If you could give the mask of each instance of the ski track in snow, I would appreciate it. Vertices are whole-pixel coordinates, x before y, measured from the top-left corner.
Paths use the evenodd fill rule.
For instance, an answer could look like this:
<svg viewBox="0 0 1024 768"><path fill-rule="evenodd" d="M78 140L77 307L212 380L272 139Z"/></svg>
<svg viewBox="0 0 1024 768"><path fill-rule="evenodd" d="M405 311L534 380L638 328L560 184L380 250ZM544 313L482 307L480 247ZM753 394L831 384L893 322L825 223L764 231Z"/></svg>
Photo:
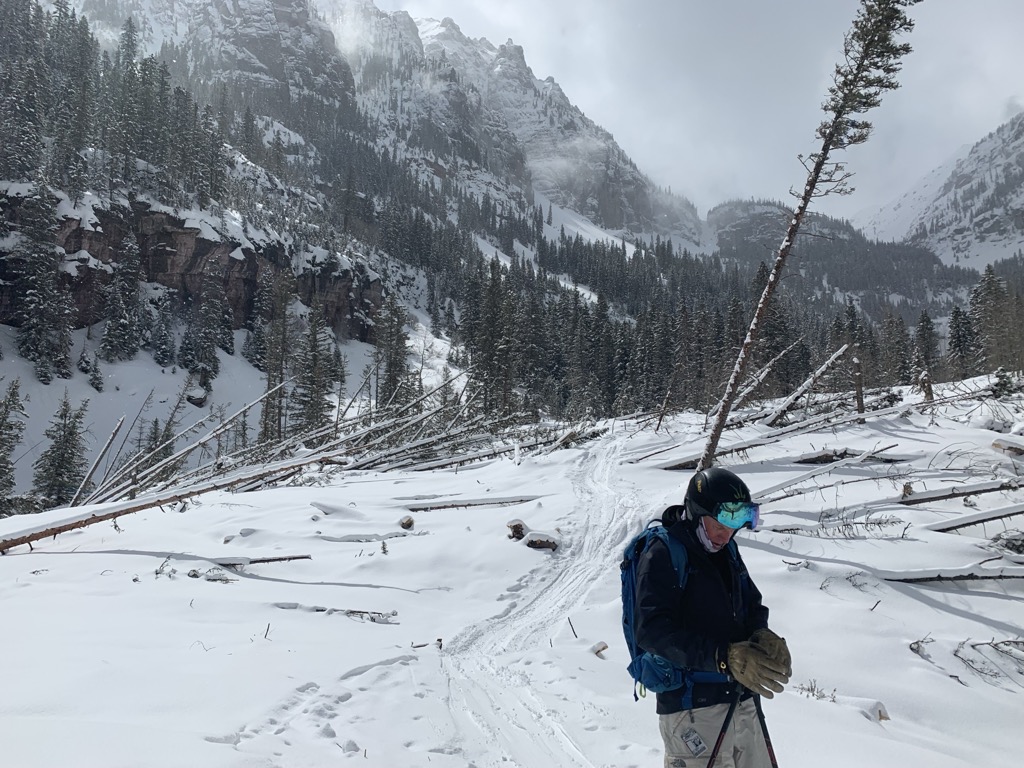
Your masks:
<svg viewBox="0 0 1024 768"><path fill-rule="evenodd" d="M569 529L571 542L565 555L552 563L552 579L525 604L464 630L448 646L441 662L449 681L447 702L456 730L452 740L465 753L479 756L481 766L517 765L593 766L552 710L545 707L535 693L529 676L522 668L505 661L514 661L515 655L543 645L553 622L571 614L574 607L581 604L599 577L615 565L628 534L633 515L640 502L635 489L617 487L614 481L619 462L617 450L597 458L588 451L580 459L571 480L577 497L576 507L565 516L566 525L580 525Z"/></svg>
<svg viewBox="0 0 1024 768"><path fill-rule="evenodd" d="M379 750L363 748L361 736L390 725L373 720L380 707L362 704L366 696L385 695L396 688L409 689L408 705L394 715L406 724L400 732L394 732L391 747L405 765L457 765L475 768L547 765L586 768L608 763L606 754L594 763L573 739L572 730L594 730L594 724L561 722L562 712L542 701L528 664L517 663L524 654L549 647L549 639L611 569L617 567L621 550L646 506L637 489L620 475L620 444L613 451L583 451L572 471L571 482L576 501L567 505L559 526L561 549L507 591L517 596L501 612L465 629L444 643L433 669L428 656L402 655L344 671L330 683L305 682L261 718L225 735L209 735L206 741L228 745L250 757L262 757L271 766L322 765L325 759L369 758L372 765L384 765ZM586 715L593 716L595 707L584 701L578 703Z"/></svg>

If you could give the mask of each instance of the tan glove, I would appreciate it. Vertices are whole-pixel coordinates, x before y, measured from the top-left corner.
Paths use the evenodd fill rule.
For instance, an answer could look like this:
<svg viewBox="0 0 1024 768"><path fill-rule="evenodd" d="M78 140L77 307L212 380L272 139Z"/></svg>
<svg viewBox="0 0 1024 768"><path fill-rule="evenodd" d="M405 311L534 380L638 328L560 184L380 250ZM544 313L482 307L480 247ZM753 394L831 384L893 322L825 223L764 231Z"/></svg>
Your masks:
<svg viewBox="0 0 1024 768"><path fill-rule="evenodd" d="M729 644L727 651L727 664L729 672L735 680L752 692L770 699L777 693L783 691L785 683L790 679L782 663L770 657L762 647L750 641Z"/></svg>
<svg viewBox="0 0 1024 768"><path fill-rule="evenodd" d="M768 628L758 629L751 637L749 641L759 646L773 659L781 664L788 678L792 676L792 658L785 639L779 636Z"/></svg>

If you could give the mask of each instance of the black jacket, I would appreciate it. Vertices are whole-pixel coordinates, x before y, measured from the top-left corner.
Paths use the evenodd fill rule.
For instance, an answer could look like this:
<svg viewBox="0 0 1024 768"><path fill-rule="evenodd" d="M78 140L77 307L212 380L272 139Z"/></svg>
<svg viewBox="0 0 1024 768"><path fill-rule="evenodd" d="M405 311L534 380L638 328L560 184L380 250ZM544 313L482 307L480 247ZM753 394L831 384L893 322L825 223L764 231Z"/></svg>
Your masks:
<svg viewBox="0 0 1024 768"><path fill-rule="evenodd" d="M637 566L636 623L636 641L643 649L664 657L683 668L709 672L719 671L718 662L726 659L726 648L731 643L747 640L756 629L767 627L768 610L736 550L732 557L726 549L710 555L697 538L695 521L681 520L670 527L669 535L682 542L687 551L688 571L685 588L681 589L666 545L659 541L653 542ZM731 698L735 683L702 684L693 696L693 707L706 706L727 701ZM682 690L657 694L657 710L660 715L683 710Z"/></svg>

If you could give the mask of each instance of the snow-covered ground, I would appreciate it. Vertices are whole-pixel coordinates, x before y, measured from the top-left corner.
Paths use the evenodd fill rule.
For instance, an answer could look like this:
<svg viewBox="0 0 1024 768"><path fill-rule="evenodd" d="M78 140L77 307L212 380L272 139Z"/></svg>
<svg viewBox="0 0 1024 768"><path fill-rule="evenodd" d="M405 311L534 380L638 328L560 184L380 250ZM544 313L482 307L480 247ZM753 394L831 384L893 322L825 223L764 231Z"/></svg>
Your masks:
<svg viewBox="0 0 1024 768"><path fill-rule="evenodd" d="M682 415L661 428L616 421L603 438L573 448L431 472L308 472L295 485L243 494L215 493L89 527L0 556L4 674L0 719L3 764L19 768L317 766L646 766L662 764L653 696L634 703L621 632L618 561L628 539L670 502L678 502L690 473L664 469L703 446L702 418ZM1024 678L1024 582L1012 578L910 583L892 580L967 569L987 575L1024 576L1024 568L992 548L989 537L1020 524L1020 516L944 534L937 523L1024 502L1024 489L911 506L898 503L903 494L1016 476L1021 466L993 448L992 406L970 403L923 415L910 412L787 439L725 461L765 500L762 531L740 533L744 556L771 609L771 625L787 638L795 659L792 685L764 707L780 764L789 768L1016 767L1024 750L1020 718ZM847 463L831 469L793 461L826 448L864 450L884 448L901 463ZM561 542L558 551L535 550L509 538L506 525L513 517ZM39 516L0 520L0 539L69 515L52 510ZM228 568L217 561L293 555L311 558ZM819 517L839 510L838 523L822 527ZM747 428L722 444L751 437L759 428ZM998 419L1020 422L1020 415L1000 410ZM405 514L415 519L408 532L398 524Z"/></svg>

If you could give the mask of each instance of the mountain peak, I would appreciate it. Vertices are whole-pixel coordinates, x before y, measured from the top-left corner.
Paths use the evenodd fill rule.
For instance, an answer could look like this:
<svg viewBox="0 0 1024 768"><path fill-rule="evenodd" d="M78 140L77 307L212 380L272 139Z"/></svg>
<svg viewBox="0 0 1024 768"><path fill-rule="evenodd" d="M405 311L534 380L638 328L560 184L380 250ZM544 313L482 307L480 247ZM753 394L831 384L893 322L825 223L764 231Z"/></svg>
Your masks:
<svg viewBox="0 0 1024 768"><path fill-rule="evenodd" d="M517 45L513 42L512 38L508 38L505 44L498 47L498 57L510 59L522 64L524 66L526 66L526 62L524 49L521 45Z"/></svg>

